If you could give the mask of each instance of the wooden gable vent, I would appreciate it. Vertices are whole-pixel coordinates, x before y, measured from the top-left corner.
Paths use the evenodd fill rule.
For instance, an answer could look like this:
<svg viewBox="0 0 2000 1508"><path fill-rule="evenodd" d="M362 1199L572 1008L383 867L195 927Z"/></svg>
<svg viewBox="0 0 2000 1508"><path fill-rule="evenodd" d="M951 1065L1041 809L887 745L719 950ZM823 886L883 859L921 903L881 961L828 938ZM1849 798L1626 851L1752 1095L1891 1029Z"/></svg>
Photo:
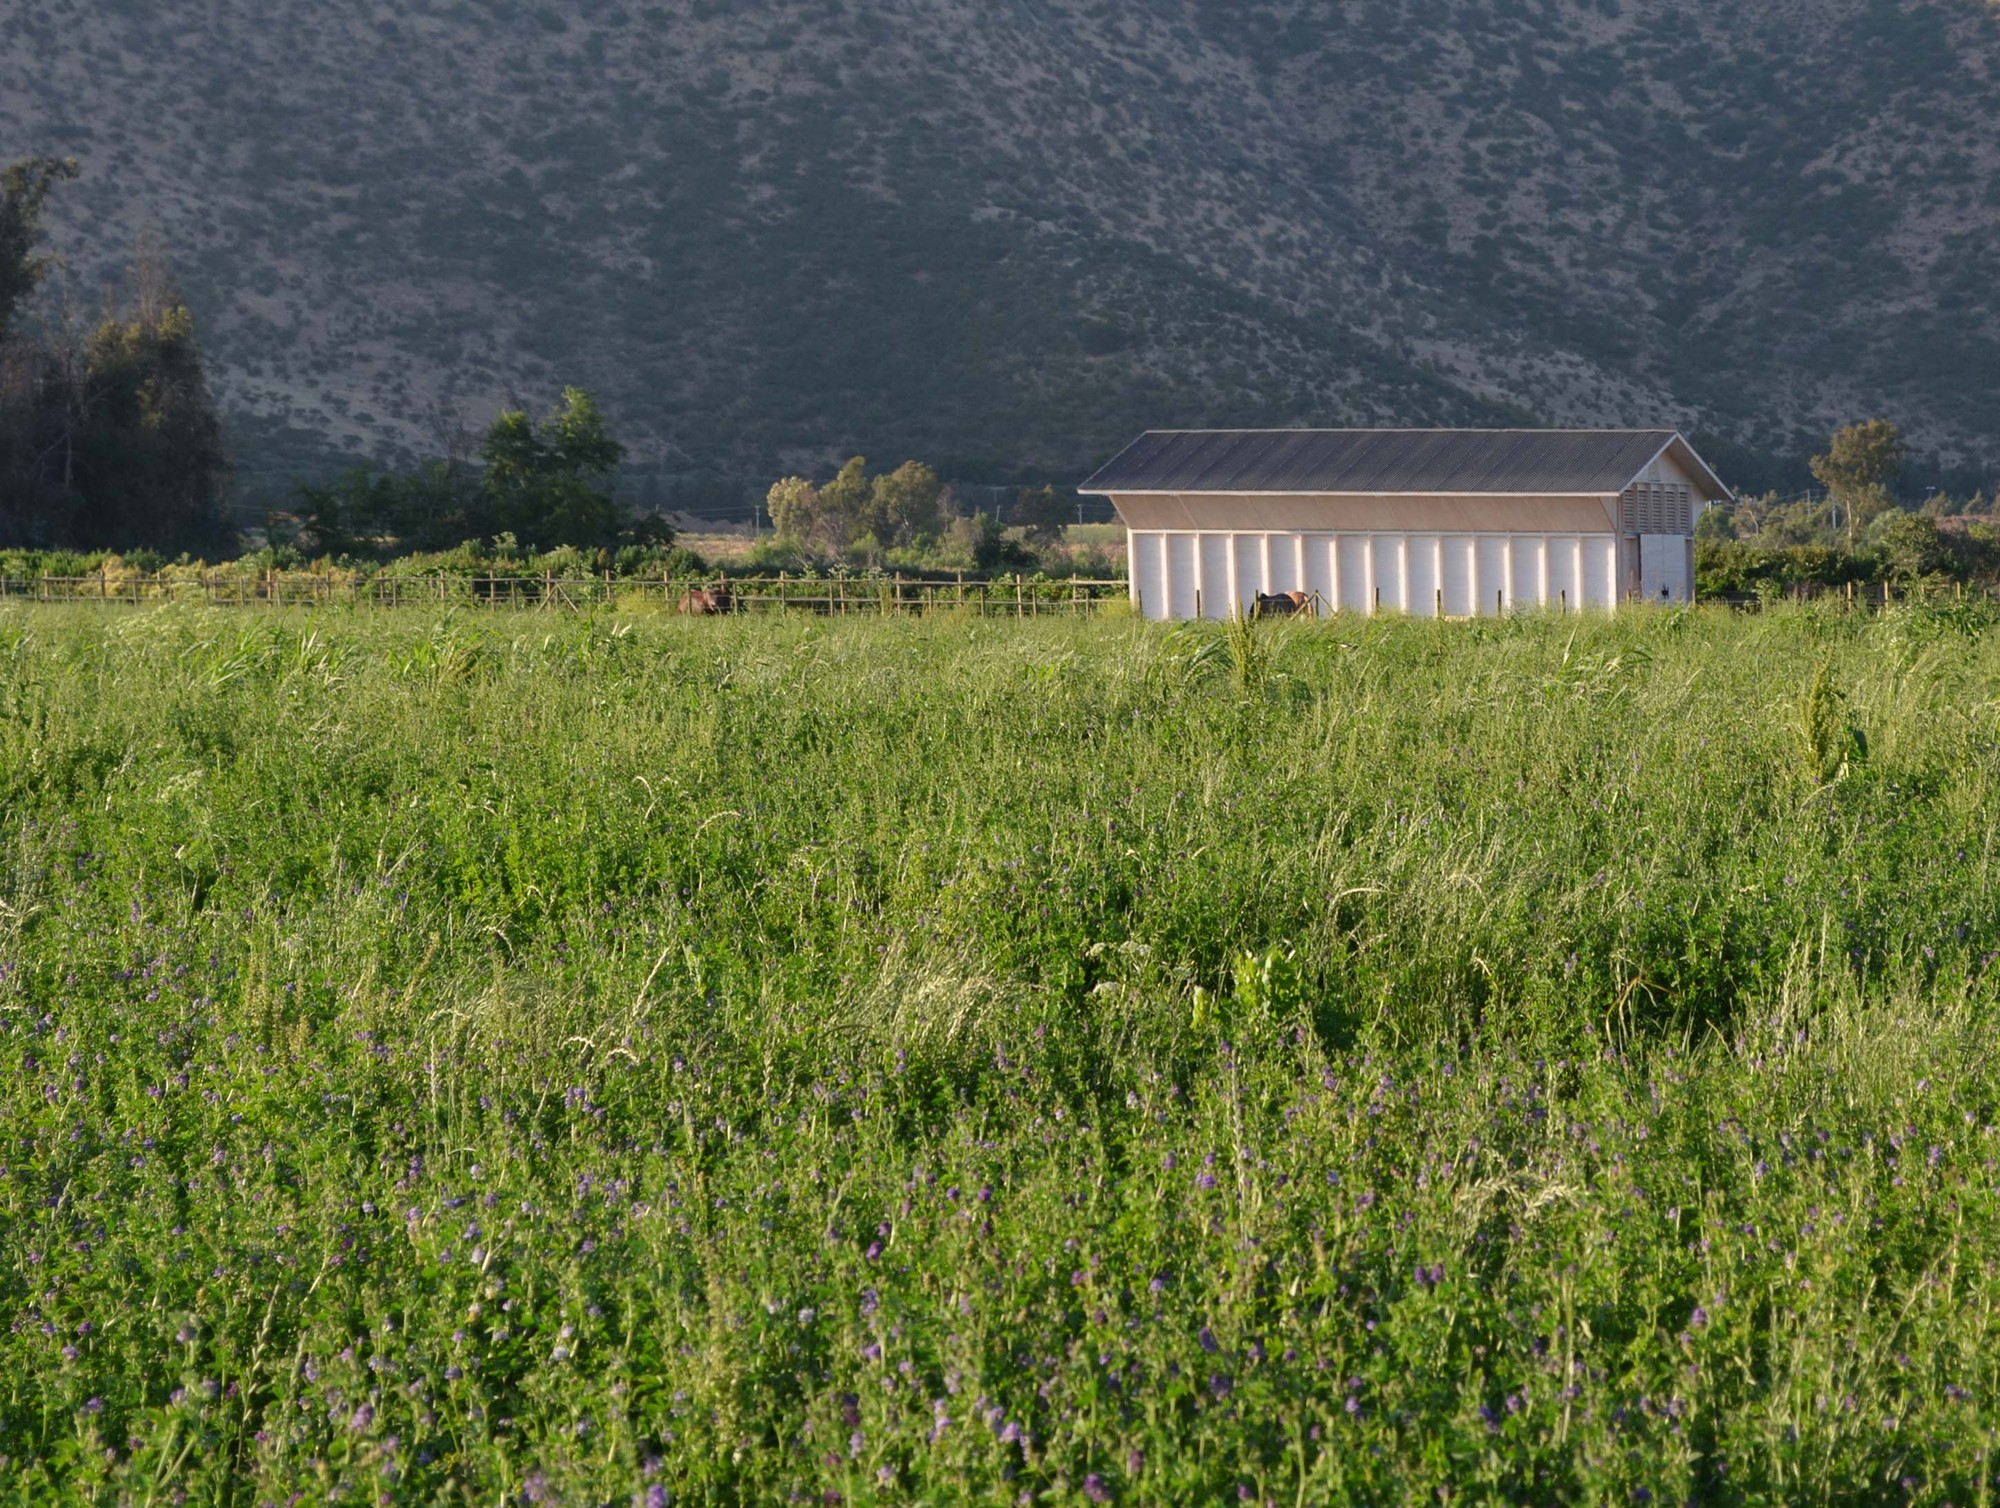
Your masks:
<svg viewBox="0 0 2000 1508"><path fill-rule="evenodd" d="M1623 509L1622 532L1628 535L1687 535L1692 533L1693 496L1691 488L1684 484L1640 483L1626 490L1622 497Z"/></svg>

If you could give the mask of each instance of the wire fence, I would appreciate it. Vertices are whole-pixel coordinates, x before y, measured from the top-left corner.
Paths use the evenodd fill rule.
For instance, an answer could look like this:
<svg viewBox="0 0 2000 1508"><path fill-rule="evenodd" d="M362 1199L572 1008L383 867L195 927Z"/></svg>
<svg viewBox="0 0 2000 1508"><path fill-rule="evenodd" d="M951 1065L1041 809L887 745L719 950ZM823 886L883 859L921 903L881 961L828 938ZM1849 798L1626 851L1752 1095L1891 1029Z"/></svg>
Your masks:
<svg viewBox="0 0 2000 1508"><path fill-rule="evenodd" d="M369 608L460 606L493 611L587 611L604 608L676 610L693 614L803 612L829 616L917 614L948 611L979 616L1030 617L1091 614L1131 598L1128 581L1084 578L861 575L677 578L439 573L356 576L299 572L206 573L178 572L0 578L0 600L139 606L181 602L217 607L260 608L347 606ZM1698 601L1752 612L1783 602L1840 602L1859 610L1879 611L1901 602L2000 598L2000 585L1915 582L1903 585L1876 583L1796 583L1755 592L1704 592ZM1328 616L1333 609L1316 594L1297 610L1310 617Z"/></svg>
<svg viewBox="0 0 2000 1508"><path fill-rule="evenodd" d="M1129 583L1117 580L1015 576L998 578L887 576L871 575L716 577L697 579L439 573L361 577L293 572L248 573L170 573L0 578L0 599L133 606L179 602L241 608L344 606L375 608L458 606L500 611L586 611L607 607L632 609L650 605L694 614L800 612L834 616L914 614L948 611L984 616L1084 615L1129 598Z"/></svg>
<svg viewBox="0 0 2000 1508"><path fill-rule="evenodd" d="M1989 602L2000 598L2000 586L1993 583L1919 580L1899 584L1876 582L1770 584L1764 591L1703 592L1698 599L1702 603L1724 605L1750 613L1781 603L1836 602L1858 610L1881 611L1898 604L1917 603L1937 604L1955 601Z"/></svg>

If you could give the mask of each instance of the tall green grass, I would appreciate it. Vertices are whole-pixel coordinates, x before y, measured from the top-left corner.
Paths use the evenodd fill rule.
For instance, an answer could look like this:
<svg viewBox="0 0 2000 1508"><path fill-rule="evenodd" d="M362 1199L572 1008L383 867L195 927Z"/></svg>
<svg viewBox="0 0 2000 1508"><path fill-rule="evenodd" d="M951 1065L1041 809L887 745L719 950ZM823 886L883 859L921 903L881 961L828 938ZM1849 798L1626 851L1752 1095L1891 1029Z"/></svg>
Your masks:
<svg viewBox="0 0 2000 1508"><path fill-rule="evenodd" d="M1994 1424L2000 1201L1992 1040L2000 637L1962 612L1267 624L1239 631L1102 623L515 620L176 610L0 613L0 1489L18 1500L261 1502L1985 1502Z"/></svg>

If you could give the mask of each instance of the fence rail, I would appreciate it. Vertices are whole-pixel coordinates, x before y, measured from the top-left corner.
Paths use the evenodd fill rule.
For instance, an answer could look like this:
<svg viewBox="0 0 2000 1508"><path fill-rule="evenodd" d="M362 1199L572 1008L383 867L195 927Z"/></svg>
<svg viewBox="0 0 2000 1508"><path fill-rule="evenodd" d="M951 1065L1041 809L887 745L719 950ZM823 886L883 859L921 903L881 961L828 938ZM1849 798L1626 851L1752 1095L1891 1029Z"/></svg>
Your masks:
<svg viewBox="0 0 2000 1508"><path fill-rule="evenodd" d="M907 614L948 611L984 616L1037 617L1096 613L1107 601L1126 602L1131 588L1124 580L915 576L720 576L698 579L435 573L420 576L386 575L365 579L297 572L192 574L176 573L0 578L0 600L135 606L179 602L243 608L330 606L380 607L456 605L495 611L576 611L657 604L673 610L691 589L711 589L726 580L731 613L809 612L822 615ZM1703 593L1700 602L1754 612L1771 602L1841 601L1858 609L1879 610L1901 601L2000 597L2000 586L1919 584L1891 587L1878 583L1828 585L1807 583L1766 594ZM1327 610L1315 594L1306 612L1317 618Z"/></svg>
<svg viewBox="0 0 2000 1508"><path fill-rule="evenodd" d="M271 573L258 576L231 574L134 574L0 579L0 600L137 605L183 602L241 608L345 605L363 607L460 605L487 610L575 611L652 603L678 608L691 589L713 589L726 578L683 579L441 573L361 579L302 573ZM824 615L915 614L938 611L1022 617L1092 614L1108 601L1126 601L1130 589L1126 581L1013 577L780 576L726 577L728 611L735 613L808 612Z"/></svg>

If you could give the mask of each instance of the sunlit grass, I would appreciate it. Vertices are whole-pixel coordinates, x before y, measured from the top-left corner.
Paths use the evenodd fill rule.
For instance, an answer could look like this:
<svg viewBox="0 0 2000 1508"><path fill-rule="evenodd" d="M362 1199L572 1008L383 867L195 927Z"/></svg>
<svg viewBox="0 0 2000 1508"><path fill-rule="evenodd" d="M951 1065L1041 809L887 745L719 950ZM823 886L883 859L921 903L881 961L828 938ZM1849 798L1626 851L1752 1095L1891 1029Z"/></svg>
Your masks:
<svg viewBox="0 0 2000 1508"><path fill-rule="evenodd" d="M503 620L378 613L257 616L190 610L0 613L0 1283L0 1481L21 1500L718 1502L1091 1501L1983 1501L1996 1381L1995 810L2000 640L1965 612L1270 624L1242 634L1101 623Z"/></svg>

